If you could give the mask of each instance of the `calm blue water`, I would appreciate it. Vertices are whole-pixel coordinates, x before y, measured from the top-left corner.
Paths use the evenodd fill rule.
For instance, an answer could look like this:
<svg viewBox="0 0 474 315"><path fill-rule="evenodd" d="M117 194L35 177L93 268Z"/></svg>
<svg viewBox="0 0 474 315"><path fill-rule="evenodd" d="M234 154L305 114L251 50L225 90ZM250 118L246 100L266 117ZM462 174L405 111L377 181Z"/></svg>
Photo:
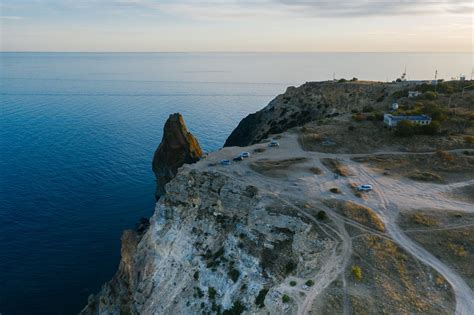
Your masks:
<svg viewBox="0 0 474 315"><path fill-rule="evenodd" d="M120 237L122 230L133 227L140 217L152 215L154 205L154 179L151 169L152 154L161 140L163 124L170 113L182 112L188 125L206 151L215 150L222 146L227 136L244 116L263 107L277 94L283 92L288 85L299 85L306 81L331 79L335 71L337 77L384 80L397 78L406 65L410 79L432 78L436 68L443 78L471 73L473 54L111 54L1 53L0 58L0 277L0 314L75 314L85 303L89 294L98 291L102 283L113 277L119 261Z"/></svg>

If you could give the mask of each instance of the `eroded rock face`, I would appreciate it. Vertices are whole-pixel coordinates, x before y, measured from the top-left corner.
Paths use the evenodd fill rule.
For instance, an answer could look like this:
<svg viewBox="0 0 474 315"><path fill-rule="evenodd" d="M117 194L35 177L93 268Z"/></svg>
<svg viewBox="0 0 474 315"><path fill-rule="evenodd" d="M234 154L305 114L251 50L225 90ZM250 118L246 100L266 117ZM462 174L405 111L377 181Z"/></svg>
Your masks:
<svg viewBox="0 0 474 315"><path fill-rule="evenodd" d="M289 87L284 94L279 95L274 99L263 109L244 118L229 136L225 143L224 147L235 146L246 146L257 143L266 138L271 134L281 133L291 128L303 125L311 121L336 115L343 112L349 112L353 110L360 110L365 106L371 106L375 104L384 102L388 105L391 100L387 96L399 87L385 83L369 82L351 82L341 83L324 81L326 82L308 82L299 87Z"/></svg>
<svg viewBox="0 0 474 315"><path fill-rule="evenodd" d="M156 195L157 199L165 193L165 185L176 176L179 168L184 164L191 164L197 162L203 154L203 152L197 140L187 129L181 114L176 113L171 115L166 122L164 128L163 138L153 157L152 168L157 180Z"/></svg>
<svg viewBox="0 0 474 315"><path fill-rule="evenodd" d="M90 299L82 314L183 314L220 313L225 310L241 308L254 313L281 314L281 284L289 274L307 277L321 269L321 257L327 257L336 244L294 211L276 202L273 197L260 191L254 186L243 184L217 172L199 171L184 167L167 186L167 192L158 202L148 230L142 236L127 231L123 236L122 257L119 270L112 280L104 286L101 292ZM286 311L293 314L296 310L296 305L288 304Z"/></svg>

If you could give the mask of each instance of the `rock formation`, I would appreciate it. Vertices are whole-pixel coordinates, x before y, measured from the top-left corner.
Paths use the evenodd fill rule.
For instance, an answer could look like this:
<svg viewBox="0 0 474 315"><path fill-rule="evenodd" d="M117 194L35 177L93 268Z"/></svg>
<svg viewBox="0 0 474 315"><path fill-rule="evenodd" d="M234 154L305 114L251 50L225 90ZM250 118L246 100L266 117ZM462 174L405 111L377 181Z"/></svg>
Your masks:
<svg viewBox="0 0 474 315"><path fill-rule="evenodd" d="M466 314L474 307L472 290L446 265L414 243L401 231L396 223L398 208L407 198L389 189L399 181L383 176L347 156L340 162L355 174L334 179L333 170L317 152L308 152L301 147L296 130L279 134L280 147L276 149L260 143L245 148L229 147L209 154L204 161L196 162L202 153L195 138L187 132L181 115L173 114L166 123L163 140L155 154L153 165L159 184L159 198L152 219L142 219L136 230L123 233L120 269L96 296L91 296L81 315L112 314L383 314L413 313L422 314ZM389 102L386 96L399 86L379 83L308 83L298 88L290 88L261 111L244 119L228 139L226 146L238 146L261 141L270 135L320 117L340 115L334 120L342 124L341 118L351 119L351 112L376 103ZM472 208L469 204L456 201L438 193L427 195L424 187L404 181L404 187L409 184L420 207L426 209L434 203L451 211L455 207ZM362 182L377 181L377 188L365 196L353 190L356 177ZM251 153L251 157L222 166L219 161L237 156L243 149ZM341 190L338 195L328 191L333 184ZM469 255L461 246L458 253ZM330 158L337 159L341 155L332 154Z"/></svg>
<svg viewBox="0 0 474 315"><path fill-rule="evenodd" d="M279 95L274 99L263 109L244 118L229 136L225 143L224 147L235 146L245 146L260 142L271 134L281 133L293 127L301 126L310 121L338 115L339 113L354 110L360 110L366 106L371 106L377 103L390 101L386 96L394 90L396 86L384 83L370 82L347 82L343 83L333 82L308 82L299 87L289 87L284 94Z"/></svg>
<svg viewBox="0 0 474 315"><path fill-rule="evenodd" d="M203 154L203 152L197 140L187 129L181 114L175 113L170 115L164 126L163 138L153 157L152 168L157 180L156 195L157 199L165 193L165 185L176 176L179 168L184 164L189 164L197 162Z"/></svg>

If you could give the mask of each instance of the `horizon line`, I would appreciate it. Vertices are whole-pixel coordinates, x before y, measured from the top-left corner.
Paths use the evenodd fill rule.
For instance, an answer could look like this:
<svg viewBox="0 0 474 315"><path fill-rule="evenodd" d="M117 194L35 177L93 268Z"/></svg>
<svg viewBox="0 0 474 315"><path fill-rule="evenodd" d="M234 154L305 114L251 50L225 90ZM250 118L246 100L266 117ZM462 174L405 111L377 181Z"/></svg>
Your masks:
<svg viewBox="0 0 474 315"><path fill-rule="evenodd" d="M455 53L466 54L474 54L474 51L37 51L33 50L15 51L4 51L0 50L0 53L85 53L110 54L132 53L143 54L159 54L174 53L178 54L215 53L226 53L230 54L234 53L245 54L262 54L266 53L283 54L305 54L328 53L397 53L423 53L442 54L447 53L451 54Z"/></svg>

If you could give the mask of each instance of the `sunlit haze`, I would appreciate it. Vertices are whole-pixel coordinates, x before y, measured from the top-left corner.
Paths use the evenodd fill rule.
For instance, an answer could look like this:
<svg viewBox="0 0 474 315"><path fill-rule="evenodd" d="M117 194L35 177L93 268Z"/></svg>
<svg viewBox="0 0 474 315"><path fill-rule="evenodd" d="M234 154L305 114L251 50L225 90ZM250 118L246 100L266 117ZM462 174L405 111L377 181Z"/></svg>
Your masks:
<svg viewBox="0 0 474 315"><path fill-rule="evenodd" d="M327 0L233 0L205 1L195 0L80 0L2 0L0 12L1 18L1 51L111 51L116 52L203 51L253 51L300 52L334 51L355 52L359 51L404 52L473 52L473 2L469 0L416 0L412 1L362 0L331 1Z"/></svg>

